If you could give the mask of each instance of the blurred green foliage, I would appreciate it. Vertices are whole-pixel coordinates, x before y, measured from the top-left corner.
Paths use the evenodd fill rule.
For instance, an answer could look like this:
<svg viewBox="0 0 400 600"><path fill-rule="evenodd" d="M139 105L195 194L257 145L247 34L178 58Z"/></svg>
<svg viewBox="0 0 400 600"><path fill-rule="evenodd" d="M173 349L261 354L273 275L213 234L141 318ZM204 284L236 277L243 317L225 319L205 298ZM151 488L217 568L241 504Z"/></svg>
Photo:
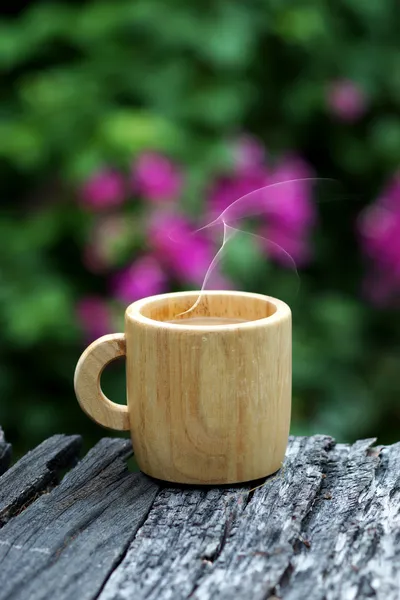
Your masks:
<svg viewBox="0 0 400 600"><path fill-rule="evenodd" d="M183 201L188 212L200 211L210 177L229 166L228 138L243 130L254 132L273 154L293 149L309 160L318 176L338 179L343 192L319 207L320 222L315 239L315 261L301 273L302 288L291 300L294 316L294 433L326 432L344 439L378 435L382 443L398 438L400 380L398 370L400 323L393 311L368 306L360 291L364 268L354 232L354 221L361 208L373 200L385 180L400 164L400 48L398 40L399 5L396 0L322 0L318 3L307 0L207 0L188 2L184 0L124 0L75 3L33 2L29 8L0 21L0 67L4 76L0 104L0 175L2 179L0 234L3 249L0 256L0 422L19 453L56 431L84 433L88 444L102 434L79 410L72 388L73 369L85 343L76 321L74 304L85 294L107 292L103 279L87 272L80 257L93 220L76 202L76 188L95 170L108 163L127 170L130 160L146 149L163 151L186 167L189 185ZM367 116L351 125L334 118L326 104L326 85L338 78L350 79L360 85L369 99ZM273 294L284 296L294 273L276 272ZM110 396L123 386L121 372L111 372L105 384ZM252 290L269 293L269 288L255 268L252 281L246 283ZM240 261L232 261L238 282L246 269Z"/></svg>

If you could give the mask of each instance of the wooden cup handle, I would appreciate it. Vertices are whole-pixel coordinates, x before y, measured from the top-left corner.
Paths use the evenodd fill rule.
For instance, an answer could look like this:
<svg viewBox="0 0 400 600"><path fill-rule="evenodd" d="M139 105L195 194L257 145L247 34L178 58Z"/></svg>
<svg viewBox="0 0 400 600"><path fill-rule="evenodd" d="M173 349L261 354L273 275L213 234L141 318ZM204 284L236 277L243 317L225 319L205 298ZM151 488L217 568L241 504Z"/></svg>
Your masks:
<svg viewBox="0 0 400 600"><path fill-rule="evenodd" d="M116 358L126 355L125 334L117 333L103 336L95 341L84 351L79 360L76 367L74 381L75 392L79 403L84 412L97 423L108 428L116 430L130 430L128 406L115 404L105 396L101 388L100 381L101 375L105 367Z"/></svg>

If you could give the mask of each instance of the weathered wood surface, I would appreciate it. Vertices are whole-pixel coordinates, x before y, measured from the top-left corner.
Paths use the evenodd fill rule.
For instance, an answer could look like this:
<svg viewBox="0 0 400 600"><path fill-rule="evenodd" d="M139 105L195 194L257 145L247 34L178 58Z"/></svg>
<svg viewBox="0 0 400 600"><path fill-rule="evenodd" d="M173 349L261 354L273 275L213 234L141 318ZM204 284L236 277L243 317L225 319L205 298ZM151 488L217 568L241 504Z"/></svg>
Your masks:
<svg viewBox="0 0 400 600"><path fill-rule="evenodd" d="M128 600L233 599L346 600L375 598L385 600L397 600L400 596L400 443L389 447L372 447L373 440L363 440L351 445L337 444L327 435L308 438L291 438L283 470L252 491L251 486L203 488L165 486L138 473L130 473L125 459L130 455L130 443L120 439L104 439L58 483L41 484L41 496L31 497L26 507L20 503L19 515L14 510L0 530L0 600L70 599ZM9 484L22 467L17 465L0 477L0 497L5 480ZM43 468L31 463L32 479ZM60 446L70 439L59 435Z"/></svg>
<svg viewBox="0 0 400 600"><path fill-rule="evenodd" d="M0 531L0 600L22 599L37 600L52 598L59 600L76 598L80 600L96 598L106 579L119 562L146 516L158 490L158 486L142 475L128 473L124 459L132 452L130 442L120 439L103 439L49 494L43 494L32 504L6 524Z"/></svg>
<svg viewBox="0 0 400 600"><path fill-rule="evenodd" d="M371 440L358 442L352 446L334 444L330 437L319 437L291 439L283 472L252 493L237 490L185 491L162 490L149 516L123 560L108 582L100 596L101 600L128 599L132 590L136 591L135 598L189 598L201 600L242 598L263 599L271 597L301 599L400 598L400 444L382 450L370 448Z"/></svg>
<svg viewBox="0 0 400 600"><path fill-rule="evenodd" d="M11 516L21 510L40 494L57 484L58 472L67 467L71 466L76 459L80 447L81 441L79 436L70 436L56 435L40 444L36 449L28 453L16 464L2 475L0 482L0 525L5 523Z"/></svg>

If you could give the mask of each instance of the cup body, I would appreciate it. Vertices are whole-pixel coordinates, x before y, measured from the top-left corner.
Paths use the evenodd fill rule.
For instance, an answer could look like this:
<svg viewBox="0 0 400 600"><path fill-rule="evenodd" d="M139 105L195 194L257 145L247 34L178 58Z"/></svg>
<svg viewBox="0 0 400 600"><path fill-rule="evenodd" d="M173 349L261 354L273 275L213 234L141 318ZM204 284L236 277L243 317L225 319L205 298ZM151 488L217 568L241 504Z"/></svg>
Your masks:
<svg viewBox="0 0 400 600"><path fill-rule="evenodd" d="M291 311L286 304L276 299L258 294L227 291L208 291L201 294L200 301L188 314L176 316L191 308L199 297L198 291L162 295L137 301L127 308L125 318L127 399L133 447L139 467L145 473L159 479L180 483L203 484L222 484L243 482L264 477L278 470L283 460L288 440L291 408L292 355L291 344ZM244 323L194 326L184 320L190 317L203 317L244 318ZM178 324L165 322L177 318L182 321Z"/></svg>

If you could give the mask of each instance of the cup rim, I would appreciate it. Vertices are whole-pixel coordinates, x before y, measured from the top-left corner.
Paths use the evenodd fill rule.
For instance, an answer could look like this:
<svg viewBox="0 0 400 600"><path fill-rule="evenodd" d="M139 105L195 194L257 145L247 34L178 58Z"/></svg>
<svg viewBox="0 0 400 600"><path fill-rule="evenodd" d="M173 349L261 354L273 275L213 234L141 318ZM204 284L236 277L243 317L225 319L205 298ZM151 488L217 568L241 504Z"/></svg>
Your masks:
<svg viewBox="0 0 400 600"><path fill-rule="evenodd" d="M194 290L189 291L173 292L150 296L136 301L130 304L126 309L125 314L125 318L131 321L145 325L150 327L163 328L173 331L207 332L220 331L226 331L240 329L249 329L270 326L291 316L291 311L289 306L283 301L273 297L262 294L250 292L229 290L208 290L203 292ZM193 297L196 299L201 292L206 295L223 296L232 296L248 298L255 298L272 304L276 307L276 311L270 316L259 319L246 321L241 323L237 323L214 325L190 325L182 321L182 323L171 323L164 321L160 321L144 316L141 311L143 307L163 299Z"/></svg>

